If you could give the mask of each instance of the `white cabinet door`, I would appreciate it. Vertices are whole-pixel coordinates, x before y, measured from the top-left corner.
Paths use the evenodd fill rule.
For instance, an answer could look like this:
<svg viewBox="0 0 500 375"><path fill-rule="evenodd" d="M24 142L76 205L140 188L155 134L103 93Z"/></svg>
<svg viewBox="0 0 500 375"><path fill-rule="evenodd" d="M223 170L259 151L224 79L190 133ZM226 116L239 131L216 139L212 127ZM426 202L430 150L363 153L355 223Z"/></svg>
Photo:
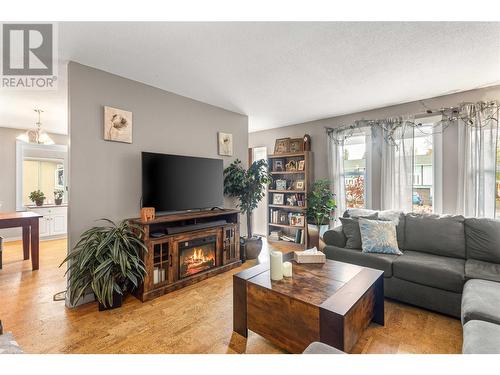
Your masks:
<svg viewBox="0 0 500 375"><path fill-rule="evenodd" d="M51 215L50 222L50 235L61 235L66 234L67 220L67 216L63 214L61 215Z"/></svg>
<svg viewBox="0 0 500 375"><path fill-rule="evenodd" d="M45 216L39 219L39 236L41 237L48 236L50 232L50 220L47 219L49 218Z"/></svg>

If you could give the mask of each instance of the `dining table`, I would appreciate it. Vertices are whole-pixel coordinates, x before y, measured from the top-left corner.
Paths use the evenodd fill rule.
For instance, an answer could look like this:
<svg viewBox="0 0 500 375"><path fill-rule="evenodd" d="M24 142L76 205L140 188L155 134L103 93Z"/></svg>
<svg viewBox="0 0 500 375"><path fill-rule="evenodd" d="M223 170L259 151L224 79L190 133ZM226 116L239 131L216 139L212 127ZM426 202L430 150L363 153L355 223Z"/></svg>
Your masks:
<svg viewBox="0 0 500 375"><path fill-rule="evenodd" d="M39 270L39 219L44 216L37 213L29 211L23 211L21 212L0 212L0 229L9 228L21 227L22 229L23 255L25 260L30 260L30 250L31 252L31 256L32 270Z"/></svg>

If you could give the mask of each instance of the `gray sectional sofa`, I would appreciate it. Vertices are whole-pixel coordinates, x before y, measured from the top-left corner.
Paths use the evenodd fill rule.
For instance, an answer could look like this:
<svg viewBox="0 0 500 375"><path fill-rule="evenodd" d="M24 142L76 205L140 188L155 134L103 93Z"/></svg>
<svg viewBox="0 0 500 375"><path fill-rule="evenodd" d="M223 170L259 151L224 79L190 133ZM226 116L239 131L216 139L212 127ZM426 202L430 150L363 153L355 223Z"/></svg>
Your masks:
<svg viewBox="0 0 500 375"><path fill-rule="evenodd" d="M372 254L364 253L359 249L348 247L354 242L347 239L346 232L350 239L353 234L339 226L325 233L324 240L326 244L325 253L327 258L340 261L378 269L384 271L384 291L386 297L462 319L464 335L463 353L500 353L500 220L481 218L464 218L463 216L406 214L394 211L376 211L361 209L350 209L343 214L347 218L366 217L376 215L381 220L391 220L397 223L397 235L398 245L403 255Z"/></svg>

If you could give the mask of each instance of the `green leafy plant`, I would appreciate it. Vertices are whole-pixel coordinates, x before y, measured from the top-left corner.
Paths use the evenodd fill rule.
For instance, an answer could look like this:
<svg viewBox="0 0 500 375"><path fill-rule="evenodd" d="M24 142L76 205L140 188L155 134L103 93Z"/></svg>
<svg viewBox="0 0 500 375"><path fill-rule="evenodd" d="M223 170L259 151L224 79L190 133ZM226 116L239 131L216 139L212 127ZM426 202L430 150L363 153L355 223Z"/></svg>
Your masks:
<svg viewBox="0 0 500 375"><path fill-rule="evenodd" d="M253 238L252 233L251 216L252 212L263 198L265 194L266 187L271 181L271 177L268 171L267 161L263 160L255 161L246 171L243 167L240 160L236 159L233 163L224 170L224 193L229 196L237 198L240 201L238 206L247 217L247 228L248 238Z"/></svg>
<svg viewBox="0 0 500 375"><path fill-rule="evenodd" d="M39 190L35 190L37 191L32 191L29 195L29 199L37 205L42 205L44 201L46 198L43 192Z"/></svg>
<svg viewBox="0 0 500 375"><path fill-rule="evenodd" d="M337 206L336 205L335 196L330 189L330 182L327 180L318 180L313 183L311 190L307 196L307 217L309 223L320 226L328 224L333 217L334 212Z"/></svg>
<svg viewBox="0 0 500 375"><path fill-rule="evenodd" d="M60 189L55 189L54 192L54 198L57 199L62 199L64 195L64 190Z"/></svg>
<svg viewBox="0 0 500 375"><path fill-rule="evenodd" d="M60 266L68 262L68 290L70 302L75 305L83 296L86 290L91 287L98 301L106 307L113 306L113 293L122 294L127 291L138 287L143 280L146 273L145 266L141 258L141 251L147 251L147 248L141 240L143 233L142 228L126 220L117 224L107 219L100 219L108 225L92 227L82 234L79 241Z"/></svg>

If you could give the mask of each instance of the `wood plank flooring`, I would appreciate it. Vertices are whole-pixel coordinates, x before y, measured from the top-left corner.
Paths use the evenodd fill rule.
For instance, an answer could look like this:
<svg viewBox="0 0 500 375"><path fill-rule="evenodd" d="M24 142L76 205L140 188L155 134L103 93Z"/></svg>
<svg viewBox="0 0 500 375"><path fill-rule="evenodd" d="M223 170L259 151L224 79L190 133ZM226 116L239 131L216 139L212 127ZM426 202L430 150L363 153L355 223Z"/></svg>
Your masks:
<svg viewBox="0 0 500 375"><path fill-rule="evenodd" d="M27 353L283 353L280 349L251 331L248 340L232 332L232 276L239 268L143 304L132 296L127 297L123 308L99 313L95 302L75 309L66 309L63 302L53 302L53 294L65 290L64 268L57 268L66 255L66 240L42 241L40 252L40 270L32 273L30 261L23 261L21 242L6 243L4 250L4 267L0 272L0 317L7 331L12 331L20 344ZM461 324L459 320L391 301L385 300L386 325L382 327L373 324L367 329L353 349L351 353L460 353L462 340ZM273 245L279 250L283 250L283 245ZM241 267L251 267L251 261ZM266 257L266 249L261 257Z"/></svg>

